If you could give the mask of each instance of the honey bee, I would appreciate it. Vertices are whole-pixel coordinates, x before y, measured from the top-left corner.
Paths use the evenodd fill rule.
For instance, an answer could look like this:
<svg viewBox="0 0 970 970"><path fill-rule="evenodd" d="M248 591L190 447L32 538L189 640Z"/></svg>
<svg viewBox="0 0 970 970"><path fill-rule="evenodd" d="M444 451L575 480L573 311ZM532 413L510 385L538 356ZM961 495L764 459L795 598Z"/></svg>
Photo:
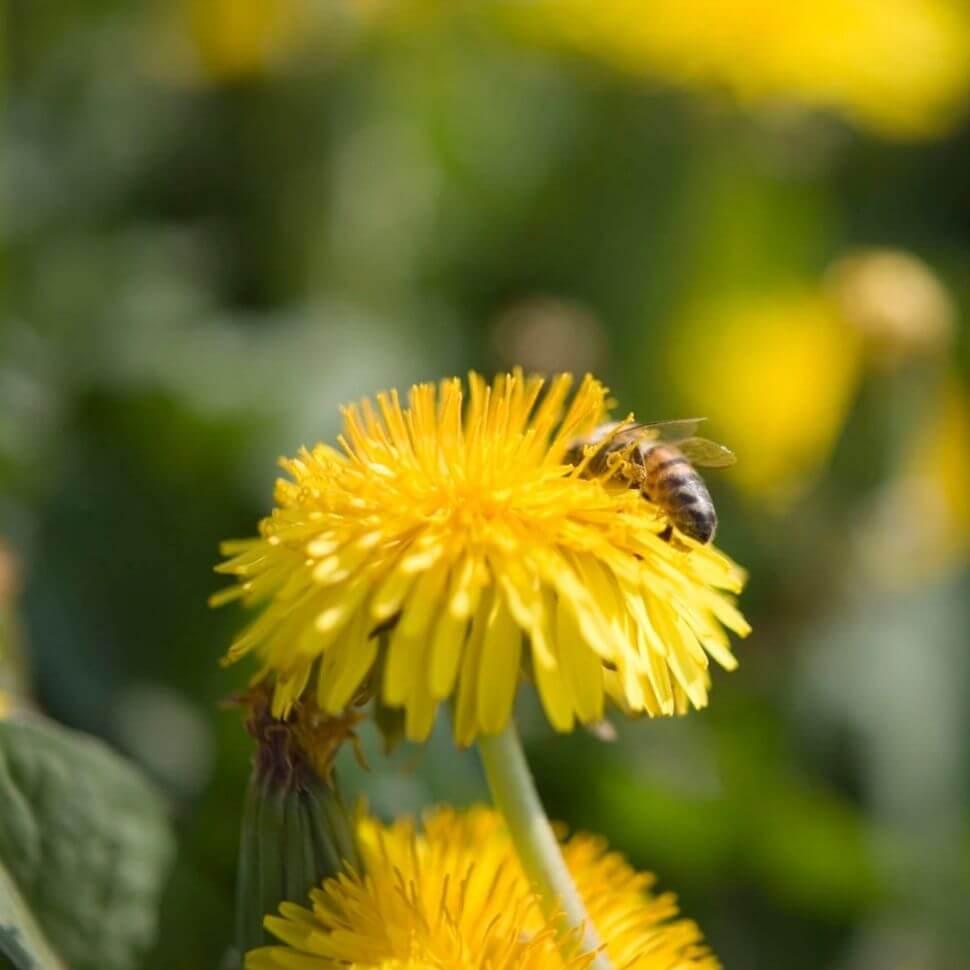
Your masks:
<svg viewBox="0 0 970 970"><path fill-rule="evenodd" d="M572 441L564 459L569 464L580 465L585 461L581 473L587 477L603 477L624 482L659 507L670 523L660 535L669 541L675 528L684 535L703 544L709 544L715 536L717 525L716 511L708 489L694 466L717 468L733 465L737 458L727 447L694 435L703 417L648 424L612 422L601 425L587 435Z"/></svg>

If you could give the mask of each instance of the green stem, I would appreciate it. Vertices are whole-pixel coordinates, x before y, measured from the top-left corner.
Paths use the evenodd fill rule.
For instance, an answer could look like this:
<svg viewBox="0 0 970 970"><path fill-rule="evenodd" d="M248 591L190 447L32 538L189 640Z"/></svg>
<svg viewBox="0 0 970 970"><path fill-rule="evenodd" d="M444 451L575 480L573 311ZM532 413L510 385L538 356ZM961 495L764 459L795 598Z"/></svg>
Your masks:
<svg viewBox="0 0 970 970"><path fill-rule="evenodd" d="M573 930L581 929L582 951L588 953L600 948L601 944L567 867L558 842L542 806L514 724L511 720L500 734L480 738L479 747L488 783L496 806L503 815L524 870L538 890L547 917L562 916L560 939L562 947L575 946ZM613 970L605 952L601 951L591 965L591 970ZM564 951L566 957L573 955Z"/></svg>

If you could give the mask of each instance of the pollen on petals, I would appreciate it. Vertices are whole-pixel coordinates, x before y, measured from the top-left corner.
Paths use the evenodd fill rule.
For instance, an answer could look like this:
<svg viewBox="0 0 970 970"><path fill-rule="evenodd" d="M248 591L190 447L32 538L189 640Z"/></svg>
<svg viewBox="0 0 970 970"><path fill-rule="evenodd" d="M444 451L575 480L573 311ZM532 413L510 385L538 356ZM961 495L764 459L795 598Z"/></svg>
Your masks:
<svg viewBox="0 0 970 970"><path fill-rule="evenodd" d="M532 677L550 722L560 732L601 719L608 700L629 714L670 715L707 704L710 658L729 670L737 665L725 630L744 636L750 630L732 600L743 585L745 572L714 548L689 542L672 545L661 536L667 524L659 508L609 476L587 476L564 459L572 442L607 419L606 388L588 375L572 395L568 374L549 381L515 372L486 383L478 374L412 387L405 406L394 390L343 408L344 425L336 448L321 443L280 462L288 477L277 481L274 512L260 523L258 537L225 544L226 561L216 568L238 583L212 597L214 606L236 600L263 609L228 649L227 663L254 651L275 685L274 716L284 717L304 690L314 690L321 709L338 715L377 670L382 703L404 710L406 735L417 741L427 737L441 701L453 700L456 740L469 745L479 733L498 733L508 720L523 671Z"/></svg>

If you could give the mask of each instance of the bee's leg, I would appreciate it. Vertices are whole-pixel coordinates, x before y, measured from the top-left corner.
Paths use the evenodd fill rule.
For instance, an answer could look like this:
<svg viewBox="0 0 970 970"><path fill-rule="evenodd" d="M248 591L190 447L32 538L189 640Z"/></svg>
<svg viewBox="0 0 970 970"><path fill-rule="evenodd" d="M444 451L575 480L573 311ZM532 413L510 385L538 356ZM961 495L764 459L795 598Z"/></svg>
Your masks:
<svg viewBox="0 0 970 970"><path fill-rule="evenodd" d="M685 553L689 553L692 548L685 543L674 533L673 526L669 525L657 534L660 539L666 542L673 548Z"/></svg>
<svg viewBox="0 0 970 970"><path fill-rule="evenodd" d="M563 463L573 465L577 465L582 461L583 455L583 445L574 445L567 450L563 457Z"/></svg>
<svg viewBox="0 0 970 970"><path fill-rule="evenodd" d="M581 454L576 464L578 464L589 454L590 456L583 473L584 477L595 478L605 474L608 470L608 457L612 453L608 446L599 442L581 446Z"/></svg>
<svg viewBox="0 0 970 970"><path fill-rule="evenodd" d="M629 466L632 472L631 479L631 487L636 487L646 499L652 502L653 498L648 487L648 481L646 471L646 464L644 456L640 448L636 448L629 453Z"/></svg>
<svg viewBox="0 0 970 970"><path fill-rule="evenodd" d="M657 506L654 517L655 520L663 520L668 517L662 512L652 494L645 474L641 468L637 465L638 475L638 481L631 483L631 487L637 487L643 498ZM665 541L667 541L672 531L672 527L669 523L664 530L658 534Z"/></svg>

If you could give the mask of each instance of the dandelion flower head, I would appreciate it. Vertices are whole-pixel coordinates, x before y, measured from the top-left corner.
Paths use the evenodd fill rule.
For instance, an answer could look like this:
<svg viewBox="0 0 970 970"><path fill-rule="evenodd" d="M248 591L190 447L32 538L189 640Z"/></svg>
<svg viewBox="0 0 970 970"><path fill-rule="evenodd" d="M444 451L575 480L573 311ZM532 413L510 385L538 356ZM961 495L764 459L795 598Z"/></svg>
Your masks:
<svg viewBox="0 0 970 970"><path fill-rule="evenodd" d="M365 876L351 872L329 880L310 894L310 908L283 902L279 915L266 917L266 928L286 945L260 948L247 954L246 970L315 970L348 965L363 970L447 970L457 967L486 970L585 970L593 955L579 954L567 961L558 953L554 922L544 917L536 896L523 873L499 814L480 806L460 813L441 807L427 818L422 834L406 819L386 827L367 817L358 826ZM671 894L654 895L649 891L655 879L649 874L635 872L618 853L609 852L601 838L578 834L563 845L564 857L614 965L629 970L716 970L720 965L703 944L700 930L693 921L677 918L677 903Z"/></svg>
<svg viewBox="0 0 970 970"><path fill-rule="evenodd" d="M264 608L229 648L229 662L255 650L262 663L261 676L274 678L273 716L284 718L305 689L315 689L321 710L337 715L370 683L388 707L404 709L406 736L419 741L428 736L439 702L452 698L456 737L463 745L505 727L522 671L533 678L550 723L561 732L602 718L607 697L630 714L670 715L707 704L709 655L729 670L736 665L724 627L744 636L749 628L733 603L744 573L719 551L690 541L666 542L664 516L639 493L605 474L595 478L563 460L570 443L605 420L606 388L587 376L571 398L568 375L545 381L516 372L491 382L470 374L467 395L460 379L414 386L406 408L393 391L345 408L339 451L321 443L281 462L289 477L277 482L275 511L261 522L259 537L226 543L221 571L238 577L238 584L213 597L216 604L235 599Z"/></svg>

